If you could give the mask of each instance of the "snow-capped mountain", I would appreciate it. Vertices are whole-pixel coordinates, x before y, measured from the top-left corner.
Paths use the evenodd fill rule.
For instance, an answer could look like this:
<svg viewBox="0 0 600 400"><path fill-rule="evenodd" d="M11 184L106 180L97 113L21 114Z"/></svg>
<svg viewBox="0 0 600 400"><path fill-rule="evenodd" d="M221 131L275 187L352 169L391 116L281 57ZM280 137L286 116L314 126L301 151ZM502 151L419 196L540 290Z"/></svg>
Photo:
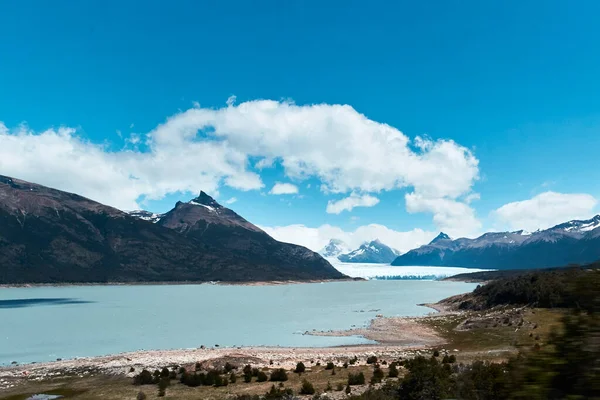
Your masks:
<svg viewBox="0 0 600 400"><path fill-rule="evenodd" d="M548 229L529 232L523 230L511 232L491 232L474 239L461 238L456 240L436 238L429 244L410 251L396 258L391 264L397 266L412 266L419 265L501 269L518 269L556 267L574 263L583 264L597 261L600 257L600 214L588 220L574 220L560 224Z"/></svg>
<svg viewBox="0 0 600 400"><path fill-rule="evenodd" d="M349 253L339 255L337 259L343 262L360 263L391 263L398 255L400 253L381 242L377 239L367 243L364 243L357 249Z"/></svg>
<svg viewBox="0 0 600 400"><path fill-rule="evenodd" d="M327 245L322 248L319 252L323 257L328 258L336 258L340 255L349 252L350 248L346 244L346 243L341 240L337 239L331 239Z"/></svg>
<svg viewBox="0 0 600 400"><path fill-rule="evenodd" d="M159 221L163 216L163 214L159 214L150 212L145 210L136 210L132 211L127 211L128 214L132 216L137 218L155 223Z"/></svg>

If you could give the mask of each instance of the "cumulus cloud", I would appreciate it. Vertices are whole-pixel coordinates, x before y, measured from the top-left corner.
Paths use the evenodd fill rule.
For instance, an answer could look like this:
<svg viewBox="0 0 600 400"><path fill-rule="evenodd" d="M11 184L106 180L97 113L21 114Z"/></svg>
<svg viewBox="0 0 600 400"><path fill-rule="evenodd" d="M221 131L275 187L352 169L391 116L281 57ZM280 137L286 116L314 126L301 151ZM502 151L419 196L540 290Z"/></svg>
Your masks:
<svg viewBox="0 0 600 400"><path fill-rule="evenodd" d="M433 214L433 220L438 228L453 237L469 237L476 236L480 231L482 226L480 221L476 218L474 209L462 202L446 198L431 198L415 193L405 194L406 208L409 213L429 212Z"/></svg>
<svg viewBox="0 0 600 400"><path fill-rule="evenodd" d="M265 186L256 171L278 165L282 167L287 178L297 180L318 179L324 193L372 193L408 187L420 198L458 202L469 193L479 174L478 161L470 150L450 140L434 140L418 137L412 140L392 126L371 120L348 105L298 105L288 101L255 100L238 104L232 96L224 107L216 109L199 105L174 115L148 133L131 137L139 146L117 150L89 142L71 127L35 132L23 126L10 130L0 123L0 173L79 193L98 201L121 208L130 209L138 208L138 198L159 199L167 194L181 191L194 193L201 189L214 193L222 184L241 190L259 190Z"/></svg>
<svg viewBox="0 0 600 400"><path fill-rule="evenodd" d="M357 193L352 193L350 196L337 201L329 201L326 208L326 212L332 214L339 214L344 211L350 211L356 207L372 207L379 203L379 198L367 194L361 195L355 194Z"/></svg>
<svg viewBox="0 0 600 400"><path fill-rule="evenodd" d="M492 212L492 215L498 218L502 223L506 224L513 230L525 229L531 231L539 229L545 229L566 221L576 219L586 219L591 217L598 202L594 197L588 194L566 194L549 191L537 195L530 199L522 201L513 202L506 204Z"/></svg>
<svg viewBox="0 0 600 400"><path fill-rule="evenodd" d="M294 184L286 183L276 182L272 189L271 189L269 193L272 194L276 195L297 194L298 190L297 186L293 185Z"/></svg>
<svg viewBox="0 0 600 400"><path fill-rule="evenodd" d="M315 228L299 224L294 225L271 227L260 226L263 230L276 239L285 242L297 244L304 246L314 251L319 251L333 238L339 239L343 241L352 249L358 248L362 243L376 239L380 240L387 245L404 253L411 249L416 248L431 241L438 234L435 232L430 232L419 229L414 229L410 231L396 231L382 225L376 224L372 224L361 226L352 231L345 231L338 227L326 224Z"/></svg>

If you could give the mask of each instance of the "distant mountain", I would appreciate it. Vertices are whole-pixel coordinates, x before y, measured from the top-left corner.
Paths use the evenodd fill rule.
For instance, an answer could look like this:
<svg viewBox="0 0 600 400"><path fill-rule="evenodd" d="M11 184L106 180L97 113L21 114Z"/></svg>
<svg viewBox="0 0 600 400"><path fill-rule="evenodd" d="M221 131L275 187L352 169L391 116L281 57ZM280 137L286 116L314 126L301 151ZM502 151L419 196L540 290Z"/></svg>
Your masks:
<svg viewBox="0 0 600 400"><path fill-rule="evenodd" d="M532 233L524 231L487 233L475 239L462 238L454 240L442 238L438 240L439 236L429 244L410 251L396 258L391 264L397 266L408 266L421 265L500 269L524 269L533 268L556 267L573 263L584 264L600 260L600 214L589 220L575 220L564 223L545 230L539 230Z"/></svg>
<svg viewBox="0 0 600 400"><path fill-rule="evenodd" d="M32 283L129 282L152 281L242 281L333 279L345 277L319 255L303 247L276 241L232 211L221 206L204 193L189 203L177 203L176 207L159 220L144 212L136 212L137 217L77 195L0 175L0 284Z"/></svg>
<svg viewBox="0 0 600 400"><path fill-rule="evenodd" d="M349 252L349 247L342 241L338 239L331 239L328 244L319 251L322 256L327 258L331 258L335 257L336 258L340 255L344 253Z"/></svg>
<svg viewBox="0 0 600 400"><path fill-rule="evenodd" d="M343 262L356 263L390 263L398 256L398 252L378 240L375 240L368 243L364 243L357 249L347 254L338 255L338 259Z"/></svg>
<svg viewBox="0 0 600 400"><path fill-rule="evenodd" d="M133 211L126 211L129 215L137 218L155 223L159 221L162 218L163 214L158 214L154 213L144 210L135 210Z"/></svg>

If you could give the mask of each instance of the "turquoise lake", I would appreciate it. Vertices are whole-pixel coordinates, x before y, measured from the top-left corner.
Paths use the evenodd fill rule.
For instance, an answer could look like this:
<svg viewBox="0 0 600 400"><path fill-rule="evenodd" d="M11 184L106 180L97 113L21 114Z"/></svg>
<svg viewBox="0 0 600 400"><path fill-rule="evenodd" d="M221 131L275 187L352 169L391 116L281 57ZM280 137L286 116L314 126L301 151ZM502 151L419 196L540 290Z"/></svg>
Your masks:
<svg viewBox="0 0 600 400"><path fill-rule="evenodd" d="M378 314L389 316L416 316L431 313L431 309L416 304L434 302L453 295L473 290L477 284L458 282L426 281L372 281L344 282L264 286L184 285L95 286L0 288L0 364L38 362L139 350L208 347L215 346L252 346L321 347L365 343L370 343L361 337L320 337L301 334L311 330L347 329L366 325Z"/></svg>

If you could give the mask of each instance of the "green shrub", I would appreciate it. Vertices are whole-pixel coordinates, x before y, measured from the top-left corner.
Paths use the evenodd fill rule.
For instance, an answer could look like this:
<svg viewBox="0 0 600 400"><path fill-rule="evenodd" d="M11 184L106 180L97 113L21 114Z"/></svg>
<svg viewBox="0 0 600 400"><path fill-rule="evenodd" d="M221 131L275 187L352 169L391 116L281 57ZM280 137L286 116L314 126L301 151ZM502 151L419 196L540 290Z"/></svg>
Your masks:
<svg viewBox="0 0 600 400"><path fill-rule="evenodd" d="M331 370L335 368L335 366L333 362L328 362L326 365L325 369L327 370Z"/></svg>
<svg viewBox="0 0 600 400"><path fill-rule="evenodd" d="M292 398L290 397L293 396L293 390L289 388L277 388L273 384L271 388L264 396L264 400L280 400Z"/></svg>
<svg viewBox="0 0 600 400"><path fill-rule="evenodd" d="M268 377L265 372L261 371L258 371L256 376L257 378L257 382L264 382L268 380Z"/></svg>
<svg viewBox="0 0 600 400"><path fill-rule="evenodd" d="M314 387L310 382L305 379L304 379L300 390L300 394L305 395L311 395L315 393L315 391Z"/></svg>
<svg viewBox="0 0 600 400"><path fill-rule="evenodd" d="M336 387L336 390L339 391L343 391L344 389L344 385L342 383L338 383Z"/></svg>
<svg viewBox="0 0 600 400"><path fill-rule="evenodd" d="M305 372L305 366L303 362L298 362L294 371L295 373L299 373L300 374Z"/></svg>
<svg viewBox="0 0 600 400"><path fill-rule="evenodd" d="M134 385L144 385L153 384L154 382L154 378L150 372L148 370L144 369L137 375L133 378Z"/></svg>
<svg viewBox="0 0 600 400"><path fill-rule="evenodd" d="M275 370L271 373L270 380L270 381L279 382L283 382L288 380L288 377L286 371L282 368L280 368Z"/></svg>
<svg viewBox="0 0 600 400"><path fill-rule="evenodd" d="M147 398L146 394L145 393L140 391L140 393L139 391L136 397L136 400L146 400Z"/></svg>
<svg viewBox="0 0 600 400"><path fill-rule="evenodd" d="M365 377L362 371L361 373L355 374L349 373L348 378L348 385L361 385L365 384Z"/></svg>
<svg viewBox="0 0 600 400"><path fill-rule="evenodd" d="M158 397L164 397L166 394L166 390L170 383L168 376L164 377L161 377L158 384Z"/></svg>
<svg viewBox="0 0 600 400"><path fill-rule="evenodd" d="M435 350L433 354L434 357L439 357L440 354L438 350Z"/></svg>
<svg viewBox="0 0 600 400"><path fill-rule="evenodd" d="M250 374L245 374L243 375L244 379L245 384L246 383L250 383L252 380L252 375Z"/></svg>
<svg viewBox="0 0 600 400"><path fill-rule="evenodd" d="M377 357L373 355L374 356L369 356L366 361L368 365L369 364L373 364L377 363Z"/></svg>
<svg viewBox="0 0 600 400"><path fill-rule="evenodd" d="M393 378L395 378L399 376L399 371L397 367L395 362L393 362L389 365L388 376L388 377Z"/></svg>
<svg viewBox="0 0 600 400"><path fill-rule="evenodd" d="M237 379L237 377L235 373L233 372L232 371L229 377L229 381L232 383L236 383Z"/></svg>
<svg viewBox="0 0 600 400"><path fill-rule="evenodd" d="M382 380L384 376L384 372L383 371L380 367L376 367L374 370L374 372L370 382L371 384L380 383Z"/></svg>

